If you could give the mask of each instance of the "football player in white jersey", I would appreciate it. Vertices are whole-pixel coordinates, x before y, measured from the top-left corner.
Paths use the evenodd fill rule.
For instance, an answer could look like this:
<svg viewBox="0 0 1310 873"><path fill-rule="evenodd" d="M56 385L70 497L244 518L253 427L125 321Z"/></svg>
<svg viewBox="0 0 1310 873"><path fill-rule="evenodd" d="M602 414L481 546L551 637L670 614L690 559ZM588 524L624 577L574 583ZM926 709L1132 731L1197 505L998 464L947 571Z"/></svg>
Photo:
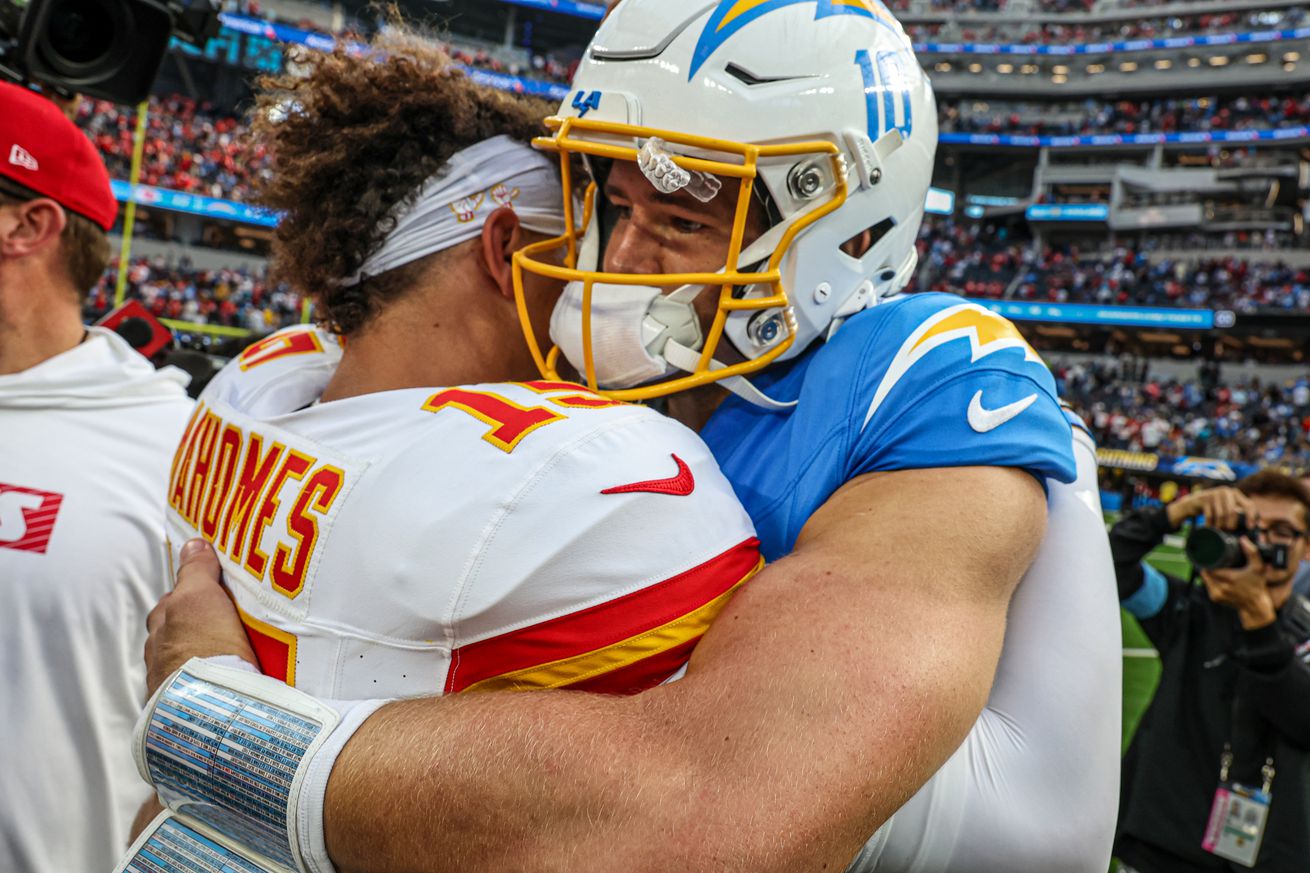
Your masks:
<svg viewBox="0 0 1310 873"><path fill-rule="evenodd" d="M277 162L265 201L282 212L274 257L284 277L315 294L325 327L287 328L249 347L207 386L174 460L167 519L175 548L197 535L215 544L264 671L317 694L343 698L414 696L446 691L575 687L625 694L659 684L677 671L727 594L761 565L750 522L695 433L645 407L609 401L574 384L539 381L524 350L511 281L511 254L562 229L556 167L525 142L539 128L536 105L469 82L435 49L406 37L382 37L368 56L345 51L310 57L298 74L264 83L258 126ZM559 287L545 279L528 291L530 308L552 307ZM298 108L285 118L268 116L289 100Z"/></svg>
<svg viewBox="0 0 1310 873"><path fill-rule="evenodd" d="M1117 782L1118 626L1090 443L1061 412L1050 374L1012 325L987 310L944 295L897 296L915 268L914 240L931 174L936 125L931 91L899 26L875 0L626 0L597 34L545 147L562 152L561 171L582 178L571 158L588 161L593 185L579 209L587 230L520 253L518 268L571 281L551 324L556 349L536 348L543 374L557 373L564 356L593 385L622 400L667 395L701 431L750 512L773 563L734 601L698 650L685 680L624 702L571 696L410 702L383 708L337 759L324 795L331 856L348 869L818 869L844 866L881 822L892 820L859 855L859 869L1097 871L1107 866ZM198 580L186 590L212 602ZM452 860L432 848L458 845Z"/></svg>
<svg viewBox="0 0 1310 873"><path fill-rule="evenodd" d="M556 165L526 143L540 128L540 107L470 82L434 47L396 35L379 38L367 56L348 51L309 56L295 75L264 83L257 126L276 158L264 202L283 212L274 257L283 277L314 294L325 327L287 328L250 346L206 386L173 460L166 521L175 553L192 537L213 542L261 671L311 693L343 700L565 687L612 694L633 694L667 681L681 670L711 619L763 564L750 521L703 443L686 427L646 407L610 401L575 384L537 380L522 337L511 277L511 256L520 246L563 232ZM529 305L547 313L558 295L557 283L535 283Z"/></svg>

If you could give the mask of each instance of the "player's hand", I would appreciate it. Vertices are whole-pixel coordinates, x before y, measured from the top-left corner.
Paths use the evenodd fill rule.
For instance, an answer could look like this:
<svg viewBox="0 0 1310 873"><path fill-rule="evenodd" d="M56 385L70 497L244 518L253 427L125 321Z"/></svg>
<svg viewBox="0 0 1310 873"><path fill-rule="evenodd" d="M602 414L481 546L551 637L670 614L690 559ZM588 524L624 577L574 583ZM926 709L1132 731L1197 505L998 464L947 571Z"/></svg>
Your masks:
<svg viewBox="0 0 1310 873"><path fill-rule="evenodd" d="M1212 602L1229 607L1237 611L1243 628L1248 629L1262 627L1275 621L1276 614L1267 584L1264 562L1256 546L1246 537L1242 537L1240 543L1247 560L1246 566L1232 569L1204 571L1200 574Z"/></svg>
<svg viewBox="0 0 1310 873"><path fill-rule="evenodd" d="M1239 526L1239 515L1244 517L1247 525L1252 526L1256 524L1258 513L1248 497L1235 488L1224 486L1195 492L1170 504L1166 510L1172 527L1177 530L1186 519L1204 516L1206 525L1223 530L1233 530Z"/></svg>
<svg viewBox="0 0 1310 873"><path fill-rule="evenodd" d="M152 794L139 808L132 823L129 833L128 841L129 845L135 841L145 829L165 808L156 794Z"/></svg>
<svg viewBox="0 0 1310 873"><path fill-rule="evenodd" d="M152 695L162 682L192 657L204 658L232 654L257 666L257 661L231 598L221 581L221 568L212 547L202 540L192 540L183 547L175 589L163 597L147 616L148 635L144 652L147 669L147 695Z"/></svg>

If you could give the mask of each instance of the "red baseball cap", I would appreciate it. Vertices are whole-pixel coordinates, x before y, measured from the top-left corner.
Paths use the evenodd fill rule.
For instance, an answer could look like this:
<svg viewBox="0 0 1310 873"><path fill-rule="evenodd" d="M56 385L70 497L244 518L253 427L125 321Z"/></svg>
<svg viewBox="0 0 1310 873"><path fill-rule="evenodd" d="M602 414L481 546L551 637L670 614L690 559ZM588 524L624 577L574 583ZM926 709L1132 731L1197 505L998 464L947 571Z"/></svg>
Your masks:
<svg viewBox="0 0 1310 873"><path fill-rule="evenodd" d="M0 82L0 175L56 201L66 208L89 219L107 231L112 227L117 213L117 204L112 193L108 172L98 152L87 136L50 100L22 86Z"/></svg>

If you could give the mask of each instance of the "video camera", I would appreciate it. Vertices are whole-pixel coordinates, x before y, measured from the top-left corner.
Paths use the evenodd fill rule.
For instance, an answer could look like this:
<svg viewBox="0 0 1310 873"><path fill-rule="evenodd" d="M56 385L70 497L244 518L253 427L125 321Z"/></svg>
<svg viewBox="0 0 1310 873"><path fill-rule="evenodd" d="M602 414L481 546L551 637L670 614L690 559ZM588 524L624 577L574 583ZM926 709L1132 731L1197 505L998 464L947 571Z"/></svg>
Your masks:
<svg viewBox="0 0 1310 873"><path fill-rule="evenodd" d="M1239 513L1238 527L1230 532L1207 526L1194 527L1185 541L1185 552L1187 557L1196 568L1203 570L1234 569L1246 566L1247 560L1239 539L1245 536L1255 545L1265 565L1280 570L1287 568L1289 557L1288 545L1282 544L1261 544L1255 532L1247 526L1245 516Z"/></svg>
<svg viewBox="0 0 1310 873"><path fill-rule="evenodd" d="M173 36L200 47L216 34L219 26L217 0L0 0L0 78L20 83L37 82L45 88L65 95L78 93L123 104L136 104L147 97Z"/></svg>

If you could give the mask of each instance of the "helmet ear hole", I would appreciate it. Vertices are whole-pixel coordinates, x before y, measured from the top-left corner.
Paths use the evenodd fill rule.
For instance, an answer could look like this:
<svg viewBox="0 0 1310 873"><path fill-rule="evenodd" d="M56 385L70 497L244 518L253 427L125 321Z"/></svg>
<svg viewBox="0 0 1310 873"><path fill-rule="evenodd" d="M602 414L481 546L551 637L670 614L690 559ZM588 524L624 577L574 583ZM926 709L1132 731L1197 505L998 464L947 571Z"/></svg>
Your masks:
<svg viewBox="0 0 1310 873"><path fill-rule="evenodd" d="M895 227L896 223L891 217L887 217L875 224L857 233L841 244L840 248L842 252L857 260L861 259L884 237Z"/></svg>

